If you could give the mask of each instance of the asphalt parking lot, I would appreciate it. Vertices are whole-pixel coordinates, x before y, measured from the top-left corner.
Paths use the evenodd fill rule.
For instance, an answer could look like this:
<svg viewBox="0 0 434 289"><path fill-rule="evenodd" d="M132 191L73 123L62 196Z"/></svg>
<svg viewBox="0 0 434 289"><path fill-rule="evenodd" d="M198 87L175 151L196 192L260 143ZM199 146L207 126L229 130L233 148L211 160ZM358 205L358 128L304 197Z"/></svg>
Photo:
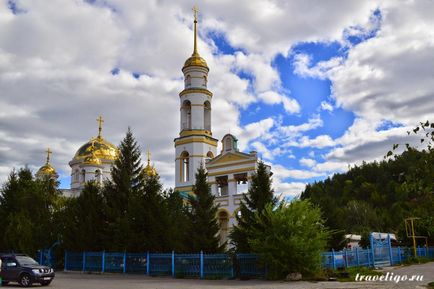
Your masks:
<svg viewBox="0 0 434 289"><path fill-rule="evenodd" d="M168 277L150 277L142 275L100 274L86 274L75 272L57 272L56 277L49 287L42 287L38 285L33 285L33 288L85 289L116 289L120 288L125 289L188 289L211 288L219 288L224 289L233 288L246 289L250 288L259 289L273 289L288 288L292 289L343 288L347 289L364 288L378 289L383 288L400 288L404 289L427 288L423 285L434 281L434 262L426 264L395 268L387 271L396 274L406 274L410 275L417 274L422 274L424 277L422 282L404 282L400 283L388 282L349 282L345 283L335 282L289 282L257 280L239 281L241 280L208 280L186 279L175 279ZM18 284L11 284L2 288L18 288Z"/></svg>

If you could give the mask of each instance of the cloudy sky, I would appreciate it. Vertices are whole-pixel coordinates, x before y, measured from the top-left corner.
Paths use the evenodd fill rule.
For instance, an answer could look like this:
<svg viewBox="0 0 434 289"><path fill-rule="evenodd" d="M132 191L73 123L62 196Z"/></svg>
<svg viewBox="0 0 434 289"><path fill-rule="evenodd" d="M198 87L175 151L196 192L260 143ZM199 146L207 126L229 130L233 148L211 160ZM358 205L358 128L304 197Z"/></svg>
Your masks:
<svg viewBox="0 0 434 289"><path fill-rule="evenodd" d="M0 0L0 181L4 182L12 168L27 165L34 171L44 163L46 147L53 148L52 163L59 172L62 187L69 188L70 172L68 164L79 147L97 133L96 117L101 115L105 118L104 137L117 145L130 125L144 153L149 148L165 186L174 187L174 151L173 140L179 133L179 93L183 87L181 67L192 51L192 5L197 4L200 10L200 29L199 51L210 67L209 88L213 93L213 135L220 139L227 131L238 136L242 151L257 150L264 161L272 165L276 191L287 196L297 195L306 184L348 169L351 165L382 158L394 143L403 143L407 129L434 117L434 1L271 1L261 0L219 1L59 0Z"/></svg>

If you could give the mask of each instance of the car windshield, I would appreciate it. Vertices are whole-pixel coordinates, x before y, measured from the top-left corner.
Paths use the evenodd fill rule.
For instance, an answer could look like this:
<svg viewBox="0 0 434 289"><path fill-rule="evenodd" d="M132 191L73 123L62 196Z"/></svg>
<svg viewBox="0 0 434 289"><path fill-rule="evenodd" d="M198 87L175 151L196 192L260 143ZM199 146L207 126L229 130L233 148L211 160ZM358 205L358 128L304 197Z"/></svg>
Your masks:
<svg viewBox="0 0 434 289"><path fill-rule="evenodd" d="M30 257L26 256L16 256L16 259L21 266L30 265L38 265L38 264L35 260Z"/></svg>

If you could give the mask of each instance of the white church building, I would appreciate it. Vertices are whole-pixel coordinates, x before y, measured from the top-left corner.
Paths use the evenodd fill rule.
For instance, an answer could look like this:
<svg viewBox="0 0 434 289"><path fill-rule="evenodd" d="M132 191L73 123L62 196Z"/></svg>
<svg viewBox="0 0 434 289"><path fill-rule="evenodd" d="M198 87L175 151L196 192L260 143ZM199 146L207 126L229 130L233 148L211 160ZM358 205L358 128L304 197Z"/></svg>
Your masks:
<svg viewBox="0 0 434 289"><path fill-rule="evenodd" d="M211 193L216 196L216 202L219 206L218 218L221 229L220 233L221 243L225 242L230 228L234 225L239 206L244 194L248 191L252 174L257 170L258 158L256 151L245 153L239 151L236 137L228 133L221 139L221 151L217 153L218 139L213 137L211 119L213 93L207 89L209 68L206 62L199 54L197 48L197 17L195 13L194 26L194 47L193 54L186 60L182 69L184 76L184 88L179 94L180 102L180 116L179 135L174 139L175 153L175 189L185 198L192 194L195 181L195 174L200 166L204 165L208 173L208 181L211 186ZM117 147L106 140L102 136L102 116L97 119L99 126L98 135L93 137L79 148L70 162L71 172L71 188L63 191L65 195L74 197L79 195L87 181L95 180L101 183L106 179L110 179L110 170L119 153ZM49 162L50 151L48 150L47 162L38 172L39 177L44 175L57 176L54 169ZM144 169L145 173L156 174L155 168L151 164L148 152L148 164Z"/></svg>

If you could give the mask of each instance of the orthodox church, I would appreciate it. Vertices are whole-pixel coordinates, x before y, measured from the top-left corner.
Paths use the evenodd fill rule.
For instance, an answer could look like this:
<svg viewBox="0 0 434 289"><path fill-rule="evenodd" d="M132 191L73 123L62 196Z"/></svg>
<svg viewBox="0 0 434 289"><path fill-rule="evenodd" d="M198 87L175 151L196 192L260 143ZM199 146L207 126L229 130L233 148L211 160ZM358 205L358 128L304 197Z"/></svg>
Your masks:
<svg viewBox="0 0 434 289"><path fill-rule="evenodd" d="M218 216L221 242L225 242L230 228L235 223L235 219L242 197L247 192L251 178L257 168L258 157L255 151L247 153L240 152L237 145L237 137L227 133L221 140L221 151L217 154L218 140L212 136L212 126L211 122L213 93L207 88L209 68L205 59L199 55L197 47L197 10L194 8L194 47L192 55L185 62L182 68L184 79L184 88L179 94L180 102L180 124L179 135L174 139L175 155L175 189L185 198L192 194L195 181L195 174L201 165L205 166L208 173L208 181L211 186L211 191L216 197L216 202L219 206ZM83 188L86 181L95 180L99 182L110 178L110 169L118 155L118 148L103 138L101 133L103 119L98 117L99 129L98 136L92 138L86 143L80 147L69 164L71 168L71 189L64 192L67 196L77 196ZM38 172L39 176L48 174L54 176L56 172L49 162L49 152L46 163ZM144 170L149 174L156 174L155 168L151 164L148 152L148 163Z"/></svg>

